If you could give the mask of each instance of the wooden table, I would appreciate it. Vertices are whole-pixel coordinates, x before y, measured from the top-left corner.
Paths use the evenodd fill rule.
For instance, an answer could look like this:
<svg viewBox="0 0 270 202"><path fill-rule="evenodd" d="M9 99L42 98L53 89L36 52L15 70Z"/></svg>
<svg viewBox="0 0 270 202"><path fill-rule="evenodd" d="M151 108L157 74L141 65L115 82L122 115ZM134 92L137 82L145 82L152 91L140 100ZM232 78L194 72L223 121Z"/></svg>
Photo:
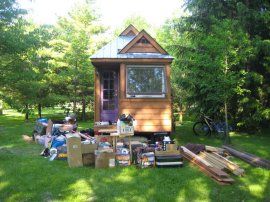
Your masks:
<svg viewBox="0 0 270 202"><path fill-rule="evenodd" d="M117 130L115 129L100 129L99 128L98 133L117 133Z"/></svg>
<svg viewBox="0 0 270 202"><path fill-rule="evenodd" d="M117 146L117 137L121 138L125 137L129 137L128 139L129 143L130 160L131 163L132 161L132 151L130 137L133 136L135 135L133 134L120 134L116 132L114 132L110 133L110 136L113 137L113 148L114 152L116 152Z"/></svg>

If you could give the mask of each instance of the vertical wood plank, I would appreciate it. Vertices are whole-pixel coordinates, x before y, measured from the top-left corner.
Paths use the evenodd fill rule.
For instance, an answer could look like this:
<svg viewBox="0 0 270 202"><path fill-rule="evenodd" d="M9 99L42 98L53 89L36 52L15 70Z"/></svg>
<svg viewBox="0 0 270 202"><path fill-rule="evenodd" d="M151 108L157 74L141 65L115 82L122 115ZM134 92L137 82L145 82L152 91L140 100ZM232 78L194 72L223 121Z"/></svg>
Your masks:
<svg viewBox="0 0 270 202"><path fill-rule="evenodd" d="M125 98L126 78L126 65L123 63L121 63L120 66L120 73L119 77L120 87L119 91L120 90L119 94L120 96L120 100ZM119 111L121 111L121 110L119 107ZM120 105L118 106L120 107Z"/></svg>
<svg viewBox="0 0 270 202"><path fill-rule="evenodd" d="M171 89L170 74L170 66L168 63L166 66L166 77L167 83L166 81L167 89L167 97L165 98L171 99Z"/></svg>
<svg viewBox="0 0 270 202"><path fill-rule="evenodd" d="M94 120L95 122L100 121L100 105L101 107L100 98L100 77L99 73L97 76L98 69L96 68L95 67L94 80L95 80L94 85L95 92L94 99L94 110L95 108L94 115Z"/></svg>

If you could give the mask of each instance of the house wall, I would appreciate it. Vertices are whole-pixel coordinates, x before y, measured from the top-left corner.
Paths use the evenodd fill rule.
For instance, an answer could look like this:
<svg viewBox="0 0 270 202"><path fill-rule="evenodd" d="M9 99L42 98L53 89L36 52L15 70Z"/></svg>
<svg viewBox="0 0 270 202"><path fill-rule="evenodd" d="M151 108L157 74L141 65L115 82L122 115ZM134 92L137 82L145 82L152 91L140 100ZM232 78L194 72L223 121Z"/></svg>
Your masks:
<svg viewBox="0 0 270 202"><path fill-rule="evenodd" d="M127 63L120 63L119 80L119 101L118 106L119 110L119 114L131 114L136 120L135 132L171 132L172 118L172 103L171 96L170 73L170 64L165 64L166 72L166 88L167 93L165 98L126 98L126 67ZM100 77L96 72L95 77L95 111L94 118L95 122L100 120L100 108L101 104L100 95ZM138 63L140 64L155 65L156 63ZM158 63L160 65L164 65L164 63ZM133 62L129 64L134 64Z"/></svg>
<svg viewBox="0 0 270 202"><path fill-rule="evenodd" d="M166 67L166 81L167 93L165 98L126 98L126 79L120 79L120 83L119 90L120 91L119 98L119 114L131 114L136 120L137 124L135 127L135 132L170 132L172 123L171 121L172 113L171 97L170 74L170 65L168 64L164 67ZM126 78L126 64L122 63L120 66L120 78Z"/></svg>

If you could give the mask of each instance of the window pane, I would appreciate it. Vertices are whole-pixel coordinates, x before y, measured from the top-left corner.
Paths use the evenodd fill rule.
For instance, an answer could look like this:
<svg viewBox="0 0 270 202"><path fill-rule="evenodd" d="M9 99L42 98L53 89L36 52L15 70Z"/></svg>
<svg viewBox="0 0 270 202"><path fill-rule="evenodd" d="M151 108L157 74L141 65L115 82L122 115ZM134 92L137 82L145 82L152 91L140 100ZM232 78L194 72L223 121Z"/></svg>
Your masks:
<svg viewBox="0 0 270 202"><path fill-rule="evenodd" d="M143 67L145 68L139 67L130 67L128 68L127 85L127 89L128 93L133 94L147 94L151 95L156 94L160 94L165 93L165 81L164 68L162 67Z"/></svg>
<svg viewBox="0 0 270 202"><path fill-rule="evenodd" d="M113 99L114 95L114 90L104 90L103 93L103 99L108 100L109 100Z"/></svg>
<svg viewBox="0 0 270 202"><path fill-rule="evenodd" d="M110 101L108 107L109 110L114 110L115 103L112 101Z"/></svg>
<svg viewBox="0 0 270 202"><path fill-rule="evenodd" d="M103 83L103 87L104 89L108 89L109 87L109 81L108 80L104 80Z"/></svg>
<svg viewBox="0 0 270 202"><path fill-rule="evenodd" d="M103 101L103 110L108 110L108 103L110 102L106 101Z"/></svg>
<svg viewBox="0 0 270 202"><path fill-rule="evenodd" d="M114 89L114 80L110 80L110 89Z"/></svg>

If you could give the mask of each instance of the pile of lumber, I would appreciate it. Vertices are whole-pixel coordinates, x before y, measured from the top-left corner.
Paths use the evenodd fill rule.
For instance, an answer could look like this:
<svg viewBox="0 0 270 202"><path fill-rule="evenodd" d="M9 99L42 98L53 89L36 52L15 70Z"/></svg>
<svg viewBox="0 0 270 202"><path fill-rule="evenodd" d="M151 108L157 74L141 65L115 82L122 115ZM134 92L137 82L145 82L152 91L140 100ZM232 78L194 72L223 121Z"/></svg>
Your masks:
<svg viewBox="0 0 270 202"><path fill-rule="evenodd" d="M243 176L245 171L239 167L239 166L234 163L230 161L226 158L222 156L217 153L213 152L200 152L199 156L203 159L207 161L214 167L219 169L224 170L231 172L236 175L239 176Z"/></svg>
<svg viewBox="0 0 270 202"><path fill-rule="evenodd" d="M197 155L183 146L181 146L181 152L182 156L193 164L199 167L201 171L213 179L220 184L225 185L232 184L234 181L230 176L221 169L214 166L209 162L201 157Z"/></svg>
<svg viewBox="0 0 270 202"><path fill-rule="evenodd" d="M234 156L239 158L248 163L256 167L261 167L265 168L270 169L270 161L268 160L266 160L252 154L246 152L240 151L234 148L227 146L223 146L224 149L229 153Z"/></svg>

